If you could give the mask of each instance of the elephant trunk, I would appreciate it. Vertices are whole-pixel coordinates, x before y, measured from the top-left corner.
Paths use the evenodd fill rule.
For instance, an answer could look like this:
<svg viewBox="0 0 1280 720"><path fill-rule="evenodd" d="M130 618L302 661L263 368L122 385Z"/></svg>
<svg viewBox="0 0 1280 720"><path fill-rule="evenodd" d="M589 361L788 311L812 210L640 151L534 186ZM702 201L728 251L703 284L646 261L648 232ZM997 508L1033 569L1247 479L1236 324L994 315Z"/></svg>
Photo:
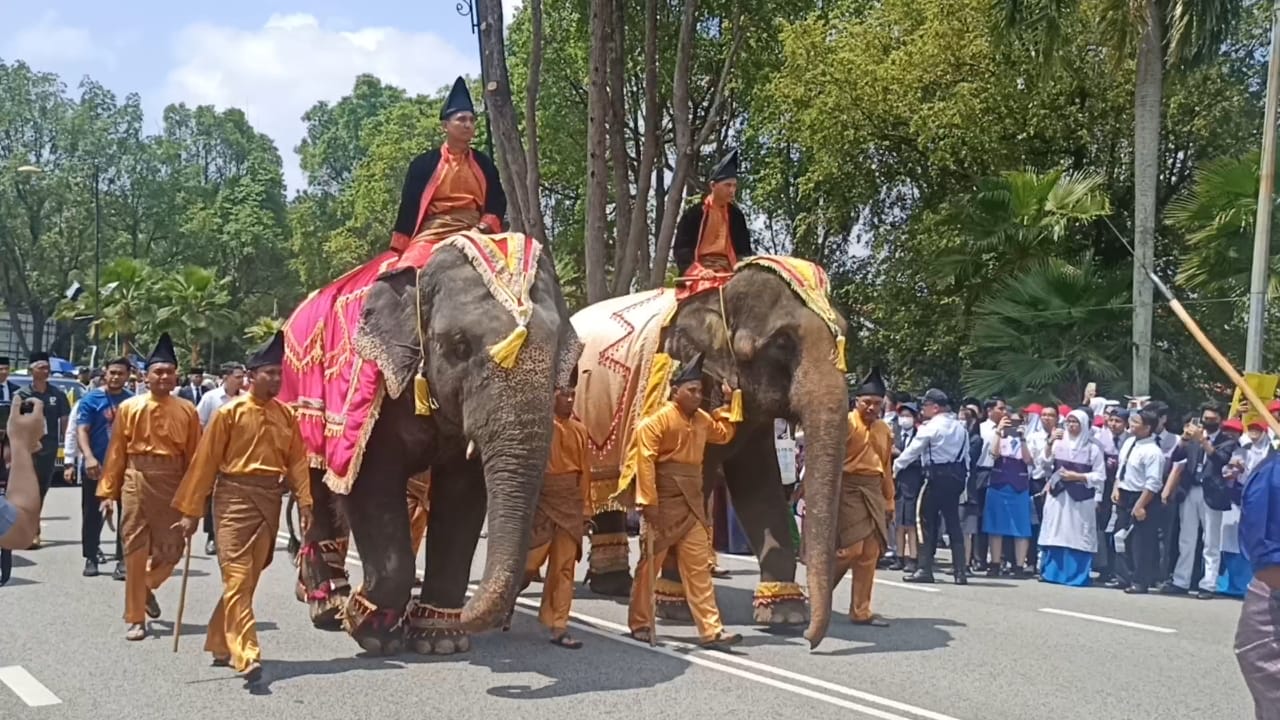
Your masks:
<svg viewBox="0 0 1280 720"><path fill-rule="evenodd" d="M792 387L792 406L797 409L805 435L805 521L803 525L806 551L806 573L811 610L809 626L803 635L815 649L825 636L830 622L836 538L838 534L838 514L844 455L848 429L848 393L843 375L834 364L831 357L833 342L824 343L811 341L803 349Z"/></svg>
<svg viewBox="0 0 1280 720"><path fill-rule="evenodd" d="M542 485L549 449L552 420L549 388L546 393L530 392L526 387L514 392L514 387L500 383L490 408L502 408L486 420L485 430L473 436L479 446L486 484L488 529L483 576L478 589L463 608L461 622L468 631L479 632L499 626L512 606L521 586L536 504ZM528 401L510 399L528 397Z"/></svg>

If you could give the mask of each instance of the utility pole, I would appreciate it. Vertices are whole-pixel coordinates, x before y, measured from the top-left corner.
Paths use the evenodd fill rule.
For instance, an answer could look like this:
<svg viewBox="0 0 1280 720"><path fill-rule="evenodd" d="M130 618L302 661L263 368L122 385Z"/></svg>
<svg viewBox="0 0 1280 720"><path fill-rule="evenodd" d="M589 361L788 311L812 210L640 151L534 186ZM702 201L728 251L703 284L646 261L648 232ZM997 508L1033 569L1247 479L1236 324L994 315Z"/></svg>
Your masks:
<svg viewBox="0 0 1280 720"><path fill-rule="evenodd" d="M1246 372L1263 372L1263 348L1267 290L1269 275L1270 236L1274 186L1277 109L1277 94L1280 90L1280 6L1280 0L1276 0L1273 5L1270 52L1259 179L1259 189L1251 273L1245 366Z"/></svg>
<svg viewBox="0 0 1280 720"><path fill-rule="evenodd" d="M101 291L100 277L101 261L101 221L99 169L96 160L93 165L94 179L94 229L95 239L94 272L94 318L92 326L92 340L95 350L98 346L99 338Z"/></svg>

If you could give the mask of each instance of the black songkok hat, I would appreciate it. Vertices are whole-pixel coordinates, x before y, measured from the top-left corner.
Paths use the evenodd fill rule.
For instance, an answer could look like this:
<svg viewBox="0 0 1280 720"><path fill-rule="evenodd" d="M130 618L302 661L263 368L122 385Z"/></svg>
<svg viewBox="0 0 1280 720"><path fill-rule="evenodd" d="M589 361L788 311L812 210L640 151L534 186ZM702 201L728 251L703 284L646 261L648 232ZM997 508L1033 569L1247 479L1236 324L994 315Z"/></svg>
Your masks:
<svg viewBox="0 0 1280 720"><path fill-rule="evenodd" d="M31 352L28 358L28 365L39 362L43 362L47 363L50 362L50 356L47 352L39 351Z"/></svg>
<svg viewBox="0 0 1280 720"><path fill-rule="evenodd" d="M246 360L246 369L253 370L272 365L282 365L284 357L284 337L282 331L277 331L270 340L253 352Z"/></svg>
<svg viewBox="0 0 1280 720"><path fill-rule="evenodd" d="M11 366L11 359L6 356L0 356L0 366Z"/></svg>
<svg viewBox="0 0 1280 720"><path fill-rule="evenodd" d="M687 363L682 366L671 382L672 387L677 387L684 384L694 382L701 382L703 371L704 354L698 353Z"/></svg>
<svg viewBox="0 0 1280 720"><path fill-rule="evenodd" d="M148 369L152 366L158 364L170 364L176 366L178 363L172 340L168 332L162 333L155 348L146 360L146 366Z"/></svg>
<svg viewBox="0 0 1280 720"><path fill-rule="evenodd" d="M710 176L709 181L713 183L737 178L739 169L739 151L735 149L725 156L713 170Z"/></svg>
<svg viewBox="0 0 1280 720"><path fill-rule="evenodd" d="M857 389L854 394L856 396L875 396L884 397L887 393L886 387L883 381L879 368L873 367Z"/></svg>
<svg viewBox="0 0 1280 720"><path fill-rule="evenodd" d="M471 96L465 81L460 75L456 80L441 110L440 119L444 121L449 119L452 115L462 112L475 112Z"/></svg>

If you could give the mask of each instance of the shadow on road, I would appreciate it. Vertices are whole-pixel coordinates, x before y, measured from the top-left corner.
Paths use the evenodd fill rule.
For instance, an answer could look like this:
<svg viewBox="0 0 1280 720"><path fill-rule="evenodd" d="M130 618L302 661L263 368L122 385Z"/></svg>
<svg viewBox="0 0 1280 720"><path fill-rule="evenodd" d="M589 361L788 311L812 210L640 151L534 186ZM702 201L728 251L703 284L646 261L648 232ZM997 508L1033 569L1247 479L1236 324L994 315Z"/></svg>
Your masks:
<svg viewBox="0 0 1280 720"><path fill-rule="evenodd" d="M152 636L157 638L172 637L174 625L173 620L157 619L149 621ZM184 622L181 627L182 638L197 637L203 642L203 638L207 635L207 624L196 625ZM258 632L279 630L277 623L270 621L260 621L255 624Z"/></svg>
<svg viewBox="0 0 1280 720"><path fill-rule="evenodd" d="M961 628L967 625L950 619L928 618L898 618L886 617L891 626L884 628L856 626L843 617L834 619L827 637L858 643L867 643L858 646L829 651L815 650L814 655L834 657L873 654L908 652L923 652L948 647L954 636L945 628Z"/></svg>

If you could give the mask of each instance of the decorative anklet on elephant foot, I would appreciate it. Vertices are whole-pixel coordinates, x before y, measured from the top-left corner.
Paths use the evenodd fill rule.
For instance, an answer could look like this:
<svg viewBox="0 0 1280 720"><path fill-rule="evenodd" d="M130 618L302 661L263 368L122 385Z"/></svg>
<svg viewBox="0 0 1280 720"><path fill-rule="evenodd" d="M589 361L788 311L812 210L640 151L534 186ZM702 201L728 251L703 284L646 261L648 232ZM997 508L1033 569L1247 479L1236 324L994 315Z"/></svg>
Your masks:
<svg viewBox="0 0 1280 720"><path fill-rule="evenodd" d="M806 598L801 587L793 582L780 582L771 581L758 583L753 598L753 620L759 625L802 625L808 621L808 615Z"/></svg>
<svg viewBox="0 0 1280 720"><path fill-rule="evenodd" d="M406 616L406 639L413 650L421 654L447 655L466 652L470 649L470 637L461 627L462 608L453 609L439 608L429 604L417 602L412 604Z"/></svg>
<svg viewBox="0 0 1280 720"><path fill-rule="evenodd" d="M345 578L332 578L321 583L315 590L306 591L300 580L301 589L303 593L301 599L308 604L313 625L318 628L335 628L341 620L350 594L350 584Z"/></svg>
<svg viewBox="0 0 1280 720"><path fill-rule="evenodd" d="M654 588L656 616L662 619L680 622L692 622L692 616L682 584L677 581L659 577Z"/></svg>
<svg viewBox="0 0 1280 720"><path fill-rule="evenodd" d="M392 609L379 609L364 596L362 590L358 589L348 597L342 620L343 627L366 652L375 655L391 655L399 653L403 647L403 629L401 625L402 614Z"/></svg>

